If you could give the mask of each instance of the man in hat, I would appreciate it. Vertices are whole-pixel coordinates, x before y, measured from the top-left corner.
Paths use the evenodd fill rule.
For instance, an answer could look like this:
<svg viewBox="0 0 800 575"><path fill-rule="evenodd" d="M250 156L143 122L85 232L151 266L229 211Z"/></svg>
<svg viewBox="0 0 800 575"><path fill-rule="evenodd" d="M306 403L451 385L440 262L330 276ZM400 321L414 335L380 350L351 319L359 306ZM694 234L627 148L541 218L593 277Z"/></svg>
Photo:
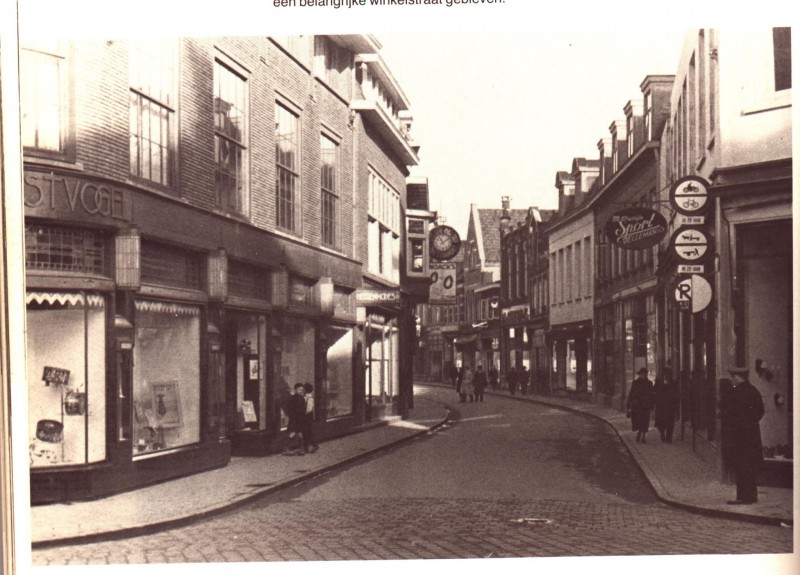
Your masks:
<svg viewBox="0 0 800 575"><path fill-rule="evenodd" d="M734 388L730 392L725 416L730 427L731 454L732 458L731 464L736 478L737 489L736 499L727 502L732 505L756 503L758 498L756 481L758 468L763 461L763 456L759 422L764 414L764 404L760 393L749 381L749 369L738 367L729 370Z"/></svg>
<svg viewBox="0 0 800 575"><path fill-rule="evenodd" d="M637 378L633 381L627 402L627 415L631 418L632 430L637 432L636 442L646 443L646 435L649 428L650 418L650 413L653 407L653 384L648 378L648 368L642 367L637 372Z"/></svg>

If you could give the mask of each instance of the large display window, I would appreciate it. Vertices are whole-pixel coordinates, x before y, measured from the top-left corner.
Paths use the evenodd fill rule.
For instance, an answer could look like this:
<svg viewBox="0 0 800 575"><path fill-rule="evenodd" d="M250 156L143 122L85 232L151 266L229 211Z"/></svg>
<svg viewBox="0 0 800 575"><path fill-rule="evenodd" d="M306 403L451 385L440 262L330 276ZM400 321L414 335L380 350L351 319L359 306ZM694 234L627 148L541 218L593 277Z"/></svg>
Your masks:
<svg viewBox="0 0 800 575"><path fill-rule="evenodd" d="M227 384L235 396L240 428L264 430L267 426L266 360L266 330L267 322L265 316L234 312L229 313L228 336L235 345L228 366L229 371Z"/></svg>
<svg viewBox="0 0 800 575"><path fill-rule="evenodd" d="M134 455L138 456L197 443L200 439L200 308L196 306L148 300L136 300L133 394Z"/></svg>
<svg viewBox="0 0 800 575"><path fill-rule="evenodd" d="M283 344L281 358L280 378L277 393L279 405L283 406L288 396L292 394L294 385L298 383L309 383L313 385L315 381L315 330L314 323L305 319L294 317L285 317L283 324ZM281 428L285 429L289 423L285 410L281 407Z"/></svg>
<svg viewBox="0 0 800 575"><path fill-rule="evenodd" d="M101 294L57 292L28 292L26 297L27 343L27 371L29 406L29 449L31 468L101 462L106 456L105 433L106 385L105 342L106 300Z"/></svg>
<svg viewBox="0 0 800 575"><path fill-rule="evenodd" d="M350 328L331 326L326 331L327 351L326 355L327 367L327 375L323 383L320 399L321 406L327 419L331 419L352 414L353 410L353 353L354 331Z"/></svg>
<svg viewBox="0 0 800 575"><path fill-rule="evenodd" d="M382 324L370 319L367 328L367 361L368 367L365 394L371 403L391 403L392 399L398 392L399 370L399 334L394 320L388 324Z"/></svg>

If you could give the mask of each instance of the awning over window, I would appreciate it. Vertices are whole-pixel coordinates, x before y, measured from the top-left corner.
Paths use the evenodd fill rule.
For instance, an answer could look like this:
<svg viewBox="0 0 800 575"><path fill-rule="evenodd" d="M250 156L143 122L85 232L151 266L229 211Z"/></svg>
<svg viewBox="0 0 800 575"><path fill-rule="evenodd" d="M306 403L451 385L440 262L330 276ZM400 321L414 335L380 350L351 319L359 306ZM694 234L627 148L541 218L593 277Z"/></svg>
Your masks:
<svg viewBox="0 0 800 575"><path fill-rule="evenodd" d="M59 305L73 307L83 307L87 305L92 308L103 308L105 304L105 300L101 295L95 294L90 294L63 292L50 292L28 291L26 295L26 304L34 303L39 304Z"/></svg>
<svg viewBox="0 0 800 575"><path fill-rule="evenodd" d="M135 306L137 311L160 313L178 315L196 316L200 314L200 308L196 306L191 306L170 302L165 302L145 300L135 300Z"/></svg>

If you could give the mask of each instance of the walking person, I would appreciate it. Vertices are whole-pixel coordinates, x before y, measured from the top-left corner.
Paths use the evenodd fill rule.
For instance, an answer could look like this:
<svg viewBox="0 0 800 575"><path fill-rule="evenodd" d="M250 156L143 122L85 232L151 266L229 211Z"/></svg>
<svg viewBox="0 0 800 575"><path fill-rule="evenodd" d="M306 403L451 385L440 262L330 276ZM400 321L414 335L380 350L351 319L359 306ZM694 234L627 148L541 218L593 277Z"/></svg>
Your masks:
<svg viewBox="0 0 800 575"><path fill-rule="evenodd" d="M676 386L672 375L672 371L670 365L665 365L662 369L661 374L656 378L654 386L654 421L656 429L658 430L662 441L668 443L672 443L675 422L677 414L678 400L677 386Z"/></svg>
<svg viewBox="0 0 800 575"><path fill-rule="evenodd" d="M730 426L730 440L733 444L731 449L733 470L736 478L736 499L727 502L731 505L756 503L758 499L757 484L757 471L763 460L763 454L759 423L764 414L764 404L760 393L749 381L749 370L745 368L730 368L733 387L729 395L727 419Z"/></svg>
<svg viewBox="0 0 800 575"><path fill-rule="evenodd" d="M461 391L463 396L469 398L469 402L474 402L474 394L475 390L474 385L474 376L469 366L468 365L463 368L463 375L461 387Z"/></svg>
<svg viewBox="0 0 800 575"><path fill-rule="evenodd" d="M456 385L456 390L459 395L460 402L465 402L466 397L462 389L463 384L464 372L464 367L460 367L462 368L457 368Z"/></svg>
<svg viewBox="0 0 800 575"><path fill-rule="evenodd" d="M506 377L507 381L508 389L511 395L516 395L517 377L516 368L512 365L507 373Z"/></svg>
<svg viewBox="0 0 800 575"><path fill-rule="evenodd" d="M294 394L289 397L286 402L285 411L288 419L287 430L289 434L289 439L284 455L304 455L303 446L303 436L302 436L306 406L304 385L301 382L294 385Z"/></svg>
<svg viewBox="0 0 800 575"><path fill-rule="evenodd" d="M496 391L499 381L499 374L497 368L493 365L491 365L488 372L488 377L489 383L493 391Z"/></svg>
<svg viewBox="0 0 800 575"><path fill-rule="evenodd" d="M646 443L646 435L649 428L650 420L650 412L653 406L653 383L647 378L648 372L647 367L641 367L637 373L637 378L633 381L627 402L627 415L631 418L632 426L632 430L637 432L636 442Z"/></svg>
<svg viewBox="0 0 800 575"><path fill-rule="evenodd" d="M448 370L448 375L454 387L458 390L458 382L460 373L459 370L454 363L450 363Z"/></svg>
<svg viewBox="0 0 800 575"><path fill-rule="evenodd" d="M305 400L305 409L302 420L302 440L304 453L315 453L320 448L315 439L313 427L315 406L313 394L313 385L309 383L304 384Z"/></svg>
<svg viewBox="0 0 800 575"><path fill-rule="evenodd" d="M475 374L473 382L474 386L475 402L484 402L484 391L486 387L487 383L487 379L486 374L483 370L483 366L479 365Z"/></svg>
<svg viewBox="0 0 800 575"><path fill-rule="evenodd" d="M527 395L530 376L527 366L523 364L522 368L517 377L520 389L522 395Z"/></svg>

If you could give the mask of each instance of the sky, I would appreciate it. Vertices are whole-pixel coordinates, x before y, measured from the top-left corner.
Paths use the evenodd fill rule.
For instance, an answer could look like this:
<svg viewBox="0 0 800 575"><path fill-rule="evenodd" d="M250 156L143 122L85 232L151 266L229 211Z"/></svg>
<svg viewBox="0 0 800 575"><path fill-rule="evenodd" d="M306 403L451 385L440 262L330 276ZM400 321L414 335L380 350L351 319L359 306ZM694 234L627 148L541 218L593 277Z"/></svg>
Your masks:
<svg viewBox="0 0 800 575"><path fill-rule="evenodd" d="M421 147L420 162L412 174L429 178L431 206L464 236L468 222L470 202L485 208L500 208L502 196L510 196L512 208L553 208L557 206L556 171L570 171L573 157L598 158L597 141L610 137L609 127L615 119L624 119L623 109L627 101L641 99L640 83L649 74L675 74L687 28L673 28L591 31L537 30L527 33L378 34L385 60L409 99L414 119L412 134Z"/></svg>

